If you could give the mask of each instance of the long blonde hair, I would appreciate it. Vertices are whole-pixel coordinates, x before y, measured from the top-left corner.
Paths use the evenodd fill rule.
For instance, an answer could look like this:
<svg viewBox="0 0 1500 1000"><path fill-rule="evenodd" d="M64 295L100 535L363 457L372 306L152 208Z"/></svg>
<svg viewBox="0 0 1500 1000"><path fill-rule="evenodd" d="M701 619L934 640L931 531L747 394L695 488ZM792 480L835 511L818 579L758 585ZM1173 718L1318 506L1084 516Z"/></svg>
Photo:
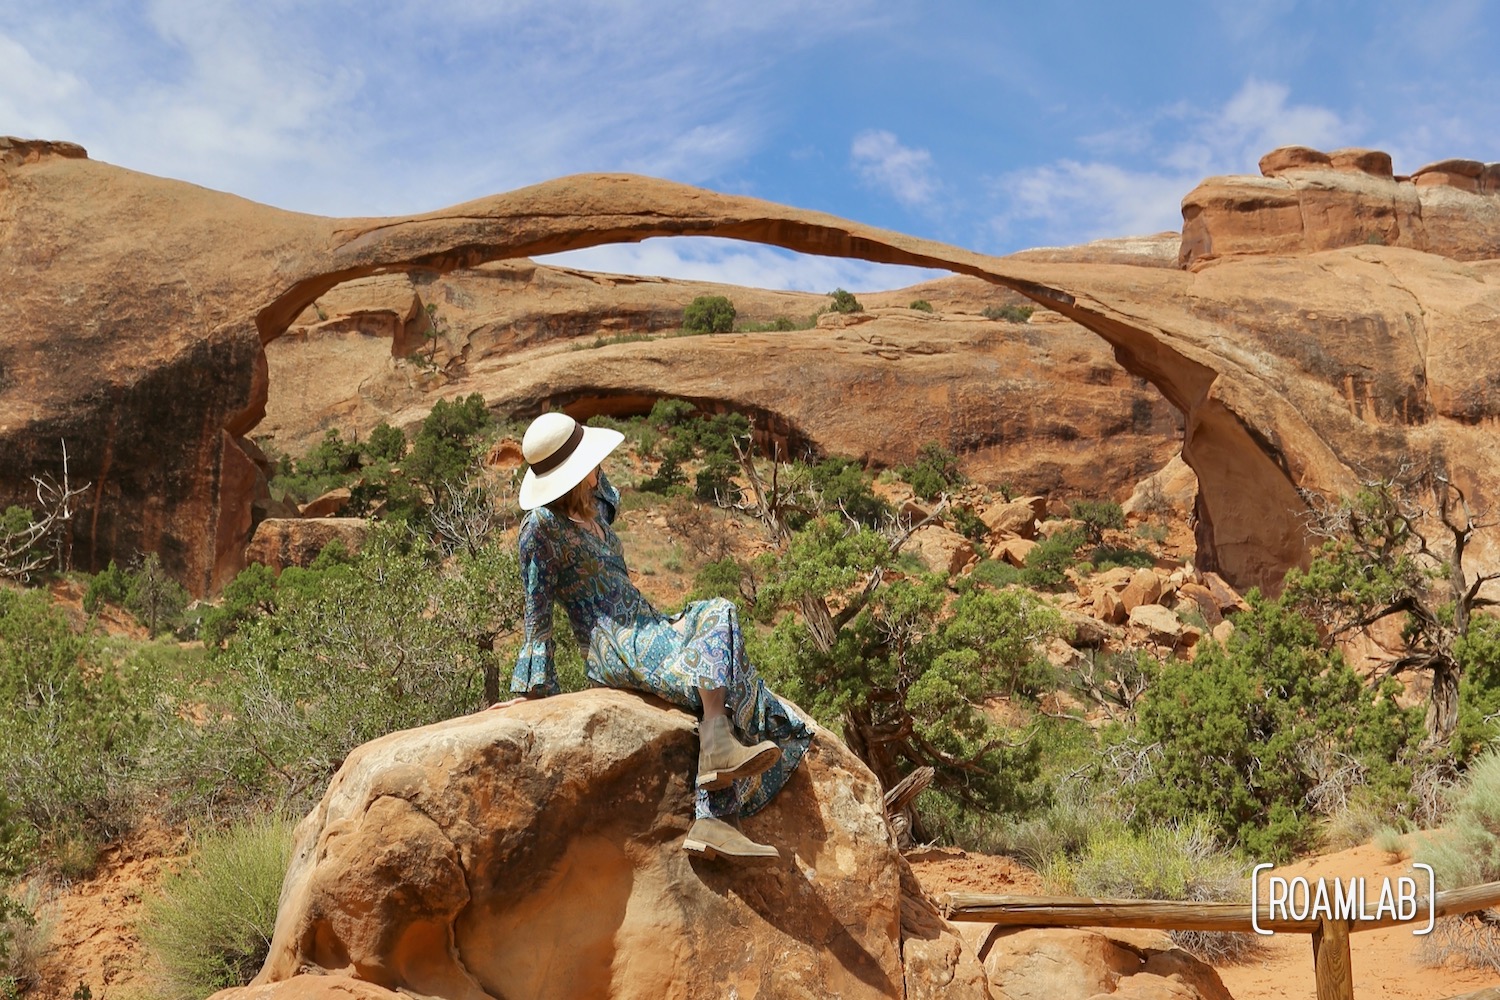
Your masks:
<svg viewBox="0 0 1500 1000"><path fill-rule="evenodd" d="M587 477L582 480L562 496L550 502L546 505L554 514L579 520L588 521L595 519L597 512L594 500L594 494Z"/></svg>

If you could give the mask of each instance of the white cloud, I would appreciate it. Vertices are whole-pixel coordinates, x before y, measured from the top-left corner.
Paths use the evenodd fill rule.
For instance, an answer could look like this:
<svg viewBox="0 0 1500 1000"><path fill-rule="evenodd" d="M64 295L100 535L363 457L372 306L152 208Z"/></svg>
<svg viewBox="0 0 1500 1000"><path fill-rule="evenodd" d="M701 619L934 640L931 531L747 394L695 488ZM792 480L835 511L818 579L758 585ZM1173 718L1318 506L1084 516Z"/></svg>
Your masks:
<svg viewBox="0 0 1500 1000"><path fill-rule="evenodd" d="M907 207L921 207L930 203L939 188L930 151L903 146L895 134L884 130L869 130L856 135L851 146L851 159L854 169L868 185L891 195Z"/></svg>
<svg viewBox="0 0 1500 1000"><path fill-rule="evenodd" d="M840 287L856 292L895 289L944 276L947 272L906 266L886 265L858 260L804 255L757 244L711 237L652 238L637 244L608 245L535 258L553 265L609 273L658 276L725 283L749 287L826 293Z"/></svg>
<svg viewBox="0 0 1500 1000"><path fill-rule="evenodd" d="M1354 142L1363 128L1328 108L1291 102L1288 86L1250 78L1221 107L1205 109L1179 104L1162 109L1142 122L1082 140L1099 158L1084 161L1068 158L1003 174L994 179L992 192L1000 207L989 222L995 241L1012 249L1016 230L1046 228L1049 243L1070 244L1104 237L1142 234L1181 228L1180 200L1207 175L1257 172L1258 157L1280 145L1299 144L1327 150Z"/></svg>
<svg viewBox="0 0 1500 1000"><path fill-rule="evenodd" d="M770 0L752 5L706 5L686 0L514 0L501 4L467 0L329 0L311 5L284 0L155 0L123 5L111 0L74 0L0 15L0 130L79 141L101 160L220 188L287 208L333 215L394 214L428 209L578 171L631 170L699 184L731 172L758 147L778 114L767 72L811 47L882 16L874 0L834 0L808 8L789 0Z"/></svg>

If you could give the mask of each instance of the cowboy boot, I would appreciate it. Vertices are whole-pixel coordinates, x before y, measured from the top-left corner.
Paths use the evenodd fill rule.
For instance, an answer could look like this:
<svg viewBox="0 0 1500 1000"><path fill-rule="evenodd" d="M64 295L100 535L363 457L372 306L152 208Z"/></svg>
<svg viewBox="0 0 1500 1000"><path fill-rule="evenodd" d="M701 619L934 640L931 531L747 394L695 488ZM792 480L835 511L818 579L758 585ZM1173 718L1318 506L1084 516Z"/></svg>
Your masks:
<svg viewBox="0 0 1500 1000"><path fill-rule="evenodd" d="M763 741L752 747L743 746L735 737L728 717L720 715L700 725L700 752L696 786L708 790L727 788L734 780L760 774L775 764L781 757L780 747L770 741Z"/></svg>
<svg viewBox="0 0 1500 1000"><path fill-rule="evenodd" d="M744 861L765 862L780 860L781 855L776 847L753 842L739 830L729 823L717 818L696 818L683 843L684 851L709 859L721 856Z"/></svg>

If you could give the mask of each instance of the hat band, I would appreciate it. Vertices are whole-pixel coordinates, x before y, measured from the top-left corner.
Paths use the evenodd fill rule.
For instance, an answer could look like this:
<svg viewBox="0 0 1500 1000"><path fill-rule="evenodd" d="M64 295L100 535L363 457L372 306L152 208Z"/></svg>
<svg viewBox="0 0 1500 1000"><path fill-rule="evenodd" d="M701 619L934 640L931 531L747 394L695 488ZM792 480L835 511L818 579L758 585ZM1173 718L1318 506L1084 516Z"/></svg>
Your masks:
<svg viewBox="0 0 1500 1000"><path fill-rule="evenodd" d="M564 443L543 459L531 464L531 469L535 475L545 475L562 464L574 453L584 437L584 430L583 425L575 422L574 428L568 439Z"/></svg>

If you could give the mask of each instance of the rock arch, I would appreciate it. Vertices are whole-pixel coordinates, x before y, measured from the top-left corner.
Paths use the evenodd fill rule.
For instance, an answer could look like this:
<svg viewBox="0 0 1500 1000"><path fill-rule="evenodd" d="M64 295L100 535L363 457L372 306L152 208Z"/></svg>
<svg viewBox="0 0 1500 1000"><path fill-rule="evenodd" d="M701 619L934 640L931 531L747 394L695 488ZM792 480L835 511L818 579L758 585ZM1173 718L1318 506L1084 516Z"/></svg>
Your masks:
<svg viewBox="0 0 1500 1000"><path fill-rule="evenodd" d="M54 442L65 437L75 456L72 473L93 483L89 505L75 529L75 559L92 569L116 554L152 549L197 593L214 591L238 569L251 522L249 507L255 472L244 437L263 414L267 383L263 347L323 292L350 278L401 270L447 270L495 260L668 235L712 235L768 244L802 252L945 269L1004 285L1085 326L1111 344L1122 367L1156 385L1186 416L1184 456L1200 477L1199 560L1240 584L1272 585L1305 555L1298 489L1346 490L1356 461L1400 454L1414 445L1412 426L1354 410L1298 368L1294 352L1274 346L1290 319L1308 323L1307 299L1321 303L1314 327L1378 317L1393 364L1408 364L1413 326L1427 338L1417 366L1394 374L1427 387L1433 316L1465 309L1500 312L1497 269L1394 248L1365 247L1287 258L1232 260L1196 273L1108 264L1035 262L995 257L773 203L630 175L579 175L403 219L331 219L279 211L225 194L111 167L48 144L0 140L0 273L22 275L23 290L0 307L0 503L24 500L30 474L60 471ZM1462 372L1445 392L1484 391L1489 375ZM1328 292L1330 271L1366 285L1356 297ZM1366 345L1345 344L1354 362L1369 361ZM1500 411L1485 396L1480 411Z"/></svg>

